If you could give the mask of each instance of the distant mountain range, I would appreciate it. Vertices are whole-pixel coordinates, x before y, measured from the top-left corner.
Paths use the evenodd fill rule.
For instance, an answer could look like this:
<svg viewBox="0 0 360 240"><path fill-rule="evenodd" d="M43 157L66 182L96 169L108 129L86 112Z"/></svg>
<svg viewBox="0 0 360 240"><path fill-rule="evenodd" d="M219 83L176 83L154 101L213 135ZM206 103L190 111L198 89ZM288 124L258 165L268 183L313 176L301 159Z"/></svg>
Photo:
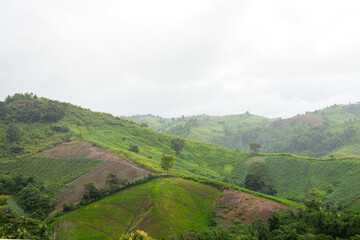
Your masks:
<svg viewBox="0 0 360 240"><path fill-rule="evenodd" d="M200 115L175 118L164 118L150 114L146 115L138 115L125 118L141 124L145 124L157 131L185 138L206 142L217 146L230 148L245 151L249 151L249 144L252 142L257 142L262 146L261 151L268 153L277 153L286 152L298 155L313 157L329 157L360 156L360 138L359 134L360 120L360 103L355 104L341 105L335 105L319 110L296 116L286 119L271 119L251 114L248 112L242 114L219 116Z"/></svg>

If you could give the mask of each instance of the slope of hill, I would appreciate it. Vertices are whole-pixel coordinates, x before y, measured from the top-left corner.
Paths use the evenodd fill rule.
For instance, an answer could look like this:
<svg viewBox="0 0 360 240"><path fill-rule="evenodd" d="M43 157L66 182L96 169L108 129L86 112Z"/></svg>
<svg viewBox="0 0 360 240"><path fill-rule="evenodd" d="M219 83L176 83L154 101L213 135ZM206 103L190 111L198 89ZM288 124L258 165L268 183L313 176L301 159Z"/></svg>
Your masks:
<svg viewBox="0 0 360 240"><path fill-rule="evenodd" d="M171 141L175 137L159 133L140 126L133 122L103 113L97 113L68 104L49 100L44 98L36 98L32 96L14 95L1 104L0 113L0 118L2 126L0 133L2 148L0 148L0 156L4 159L12 159L32 155L61 143L73 141L84 141L92 143L102 148L113 152L138 165L154 171L162 171L160 163L163 152L175 156L175 152L171 149ZM245 160L249 155L248 153L230 150L195 141L187 140L185 147L172 171L195 176L203 176L217 179L221 179L228 174L227 165L232 165ZM48 108L52 108L55 116L48 118L37 118L33 120L29 117L34 115L47 116ZM138 147L139 152L132 152L128 150L134 145Z"/></svg>
<svg viewBox="0 0 360 240"><path fill-rule="evenodd" d="M267 184L273 186L277 192L276 196L298 201L303 201L306 199L318 199L341 208L345 206L360 195L360 159L348 158L322 160L305 158L296 156L264 155L250 158L238 166L232 173L232 177L240 186L244 181L246 176L249 174L260 176L263 181Z"/></svg>
<svg viewBox="0 0 360 240"><path fill-rule="evenodd" d="M253 115L248 113L244 114L216 117L204 115L169 119L151 115L127 117L140 124L145 123L155 130L178 136L210 143L219 146L248 151L250 142L257 142L261 144L263 152L272 153L288 152L293 154L311 157L327 157L331 155L336 157L347 156L360 156L360 148L358 144L360 141L359 131L360 127L360 104L351 104L347 105L336 105L302 115L298 115L288 119L281 119L273 120Z"/></svg>
<svg viewBox="0 0 360 240"><path fill-rule="evenodd" d="M59 231L61 239L118 239L121 234L137 229L143 230L155 237L167 237L171 235L191 229L206 229L209 225L209 216L216 204L220 191L212 187L186 180L177 178L160 178L144 184L124 190L93 203L87 206L64 215L56 219L53 224Z"/></svg>
<svg viewBox="0 0 360 240"><path fill-rule="evenodd" d="M161 158L163 153L175 155L175 151L171 149L171 140L176 137L165 134L159 133L130 121L102 113L97 113L68 104L27 95L15 95L0 104L0 123L3 127L0 132L2 149L0 147L1 163L6 164L13 164L21 169L20 163L24 158L32 155L57 158L72 153L68 148L60 151L60 156L56 156L57 148L39 153L42 149L47 149L59 143L72 141L89 142L113 153L120 160L125 159L131 163L154 172L161 172ZM338 204L344 204L356 198L360 194L354 184L347 185L353 175L360 167L358 161L350 159L322 161L305 159L296 157L266 156L264 161L271 173L266 181L267 185L275 188L277 196L298 200L306 198L309 178L313 191L318 190L316 194L326 198ZM211 179L233 181L241 186L248 174L246 166L254 159L249 159L252 155L244 152L218 147L203 143L190 140L186 140L185 147L176 163L170 172L189 176L210 178ZM312 134L321 133L318 137L318 142L323 143L322 135L328 135L326 131L342 131L341 126L329 129L325 123L318 126L306 126L302 123L295 124L300 132L307 128ZM79 176L87 171L88 167L94 167L99 162L89 163L89 166L84 165L84 169L66 178L62 184L69 184L73 179L75 175ZM79 186L87 181L93 181L91 177L83 175L84 179L78 178ZM336 165L343 177L333 173L333 169ZM332 193L324 194L325 189L330 185L333 189ZM233 118L228 117L228 125L234 124L237 117ZM90 153L85 155L77 154L77 158L88 158ZM128 151L132 146L137 146L138 152ZM99 165L98 168L110 169L104 165ZM85 143L80 149L91 147ZM267 132L278 127L274 127L267 127ZM317 173L310 175L311 171L316 171L319 169ZM314 142L313 148L320 146ZM353 119L351 124L358 124ZM69 185L76 185L77 180ZM313 143L313 139L305 144ZM267 192L273 192L270 187ZM266 133L263 137L270 137ZM65 144L60 146L74 146ZM104 180L104 173L102 178L95 178ZM287 188L288 182L292 186ZM351 171L346 166L351 166ZM253 118L250 114L247 118ZM101 164L109 164L108 161ZM142 174L132 176L144 176ZM303 145L297 143L298 147ZM355 111L353 106L351 111Z"/></svg>

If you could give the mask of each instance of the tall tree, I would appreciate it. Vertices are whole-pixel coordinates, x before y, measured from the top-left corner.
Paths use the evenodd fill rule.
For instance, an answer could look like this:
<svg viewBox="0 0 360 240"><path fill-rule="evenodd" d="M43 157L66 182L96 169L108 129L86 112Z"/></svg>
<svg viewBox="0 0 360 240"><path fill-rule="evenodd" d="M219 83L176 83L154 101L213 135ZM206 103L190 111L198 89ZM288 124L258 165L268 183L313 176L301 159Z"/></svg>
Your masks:
<svg viewBox="0 0 360 240"><path fill-rule="evenodd" d="M175 138L177 139L172 139L171 142L171 148L175 151L177 155L177 159L179 159L179 157L185 145L185 140L180 138Z"/></svg>
<svg viewBox="0 0 360 240"><path fill-rule="evenodd" d="M256 153L261 149L261 145L258 143L254 142L249 144L250 150L252 153Z"/></svg>
<svg viewBox="0 0 360 240"><path fill-rule="evenodd" d="M167 171L167 175L168 174L168 170L172 167L173 167L174 161L175 160L173 156L169 155L163 154L161 163L161 167L166 171Z"/></svg>

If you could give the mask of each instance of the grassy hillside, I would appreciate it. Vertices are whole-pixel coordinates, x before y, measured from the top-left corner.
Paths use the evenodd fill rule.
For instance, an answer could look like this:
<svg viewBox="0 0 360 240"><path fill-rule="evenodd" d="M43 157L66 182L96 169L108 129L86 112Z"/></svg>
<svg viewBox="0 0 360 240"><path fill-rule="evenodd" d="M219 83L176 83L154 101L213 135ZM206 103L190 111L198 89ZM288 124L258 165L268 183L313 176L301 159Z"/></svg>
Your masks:
<svg viewBox="0 0 360 240"><path fill-rule="evenodd" d="M209 225L209 216L220 194L220 191L212 187L187 180L176 178L160 178L144 184L124 190L93 203L87 206L64 215L56 219L53 224L60 232L60 239L110 239L117 238L124 233L139 228L158 238L165 237L191 229L206 229Z"/></svg>
<svg viewBox="0 0 360 240"><path fill-rule="evenodd" d="M302 115L298 115L288 119L281 119L273 120L253 115L248 113L244 114L224 116L220 117L203 115L169 119L151 115L141 116L135 116L127 118L139 123L146 123L152 128L156 130L174 135L196 140L207 142L218 146L249 151L249 143L254 142L261 143L263 152L272 153L288 152L293 154L311 157L322 157L333 156L337 157L348 156L360 156L360 148L358 144L360 141L359 131L360 127L360 104L350 104L348 105L336 105Z"/></svg>
<svg viewBox="0 0 360 240"><path fill-rule="evenodd" d="M250 173L253 174L261 174L268 184L273 185L277 191L276 196L298 201L302 201L306 199L318 199L341 207L345 206L360 195L360 160L351 158L320 160L291 156L264 155L264 156L251 158L247 161L239 165L233 172L232 176L239 184L243 183L246 175Z"/></svg>
<svg viewBox="0 0 360 240"><path fill-rule="evenodd" d="M162 134L140 126L133 122L103 113L97 113L68 104L30 96L15 95L2 104L4 114L1 122L2 126L0 136L4 147L0 149L0 157L7 159L21 158L31 155L60 143L68 141L86 141L91 142L103 148L117 153L137 164L156 171L161 171L160 164L162 153L170 154L175 156L175 152L171 148L170 142L174 137L166 134ZM229 173L228 165L233 165L246 159L250 154L242 152L217 147L204 143L187 140L184 150L171 171L191 175L199 175L211 178L221 179ZM23 115L30 116L34 115L33 111L40 111L40 117L43 113L38 109L45 109L48 105L55 109L54 112L60 113L57 119L38 120L34 122L18 117ZM8 138L9 132L13 127L16 131L15 140ZM139 153L128 151L132 145L137 145ZM32 109L31 105L39 107Z"/></svg>
<svg viewBox="0 0 360 240"><path fill-rule="evenodd" d="M48 161L28 157L61 142L77 141L89 142L119 155L133 163L152 171L163 171L160 166L162 154L166 153L175 156L175 152L171 147L171 140L177 137L157 132L139 125L131 121L103 113L98 113L68 104L35 97L30 95L15 95L0 104L0 122L2 126L0 134L2 148L0 150L1 162L7 166L17 166L17 170L10 170L14 172L26 172L26 161L34 161L34 169L38 161ZM289 156L263 156L255 161L249 153L218 147L208 144L191 140L186 140L185 148L171 170L171 173L205 177L210 179L235 181L238 185L242 185L248 173L248 166L252 161L265 163L262 174L267 184L275 187L277 196L298 200L302 200L306 197L309 181L313 195L338 204L346 204L360 195L356 184L350 184L357 176L357 172L360 167L357 159L347 159L323 161ZM351 124L346 122L347 129L344 133L342 126L325 124L311 126L303 123L307 118L294 122L295 129L290 126L281 128L274 122L270 123L265 132L259 131L260 127L255 128L258 137L267 138L276 143L276 137L272 137L272 129L278 129L281 134L290 133L282 140L288 144L310 151L317 148L324 154L323 143L330 148L326 151L331 151L332 141L330 136L340 137L345 134L357 136L356 131L352 131L353 124L359 124L353 120ZM257 119L260 124L263 120L250 114L245 114L241 129ZM234 126L239 116L229 116L222 119L225 126ZM302 137L296 138L292 131L301 134L310 134L307 141ZM204 119L196 122L200 127L206 120L207 116L200 116ZM64 176L64 183L73 177L69 171L70 176ZM130 151L131 146L137 146L138 152ZM49 161L43 164L42 168L53 162ZM44 176L56 175L55 171ZM207 129L219 127L215 125ZM319 118L309 118L314 121ZM84 165L84 171L89 168ZM314 144L308 148L309 143ZM231 134L227 137L231 140ZM351 107L352 111L356 108Z"/></svg>

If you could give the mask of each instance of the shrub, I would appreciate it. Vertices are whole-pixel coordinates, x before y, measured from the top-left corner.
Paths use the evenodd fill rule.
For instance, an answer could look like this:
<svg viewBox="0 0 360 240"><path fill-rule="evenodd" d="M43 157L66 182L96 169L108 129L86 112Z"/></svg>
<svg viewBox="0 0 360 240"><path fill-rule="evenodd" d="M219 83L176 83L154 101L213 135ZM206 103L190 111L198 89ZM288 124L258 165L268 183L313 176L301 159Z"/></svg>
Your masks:
<svg viewBox="0 0 360 240"><path fill-rule="evenodd" d="M139 152L139 149L137 145L130 145L129 151L131 151L137 153Z"/></svg>
<svg viewBox="0 0 360 240"><path fill-rule="evenodd" d="M148 236L146 232L140 230L136 230L136 232L134 233L128 233L124 235L123 234L121 238L120 236L120 240L154 240L156 239L149 237L151 236Z"/></svg>

